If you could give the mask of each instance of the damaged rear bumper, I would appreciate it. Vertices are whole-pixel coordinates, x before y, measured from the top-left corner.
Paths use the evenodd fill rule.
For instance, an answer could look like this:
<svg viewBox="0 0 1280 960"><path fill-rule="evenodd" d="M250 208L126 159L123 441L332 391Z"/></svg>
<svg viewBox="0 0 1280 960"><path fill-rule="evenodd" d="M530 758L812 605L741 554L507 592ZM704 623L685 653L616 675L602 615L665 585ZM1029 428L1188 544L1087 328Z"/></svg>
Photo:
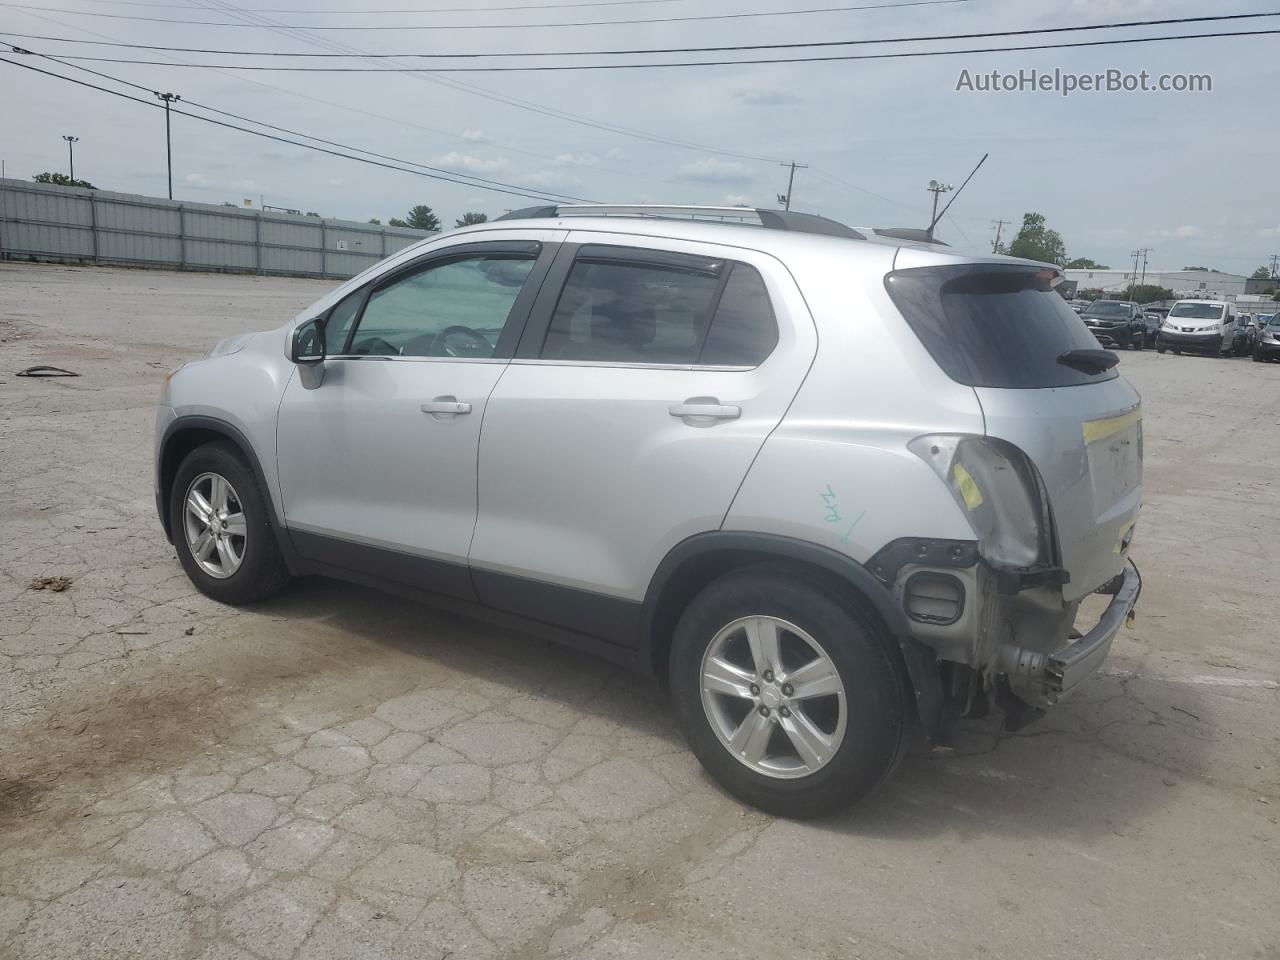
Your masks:
<svg viewBox="0 0 1280 960"><path fill-rule="evenodd" d="M1000 669L1008 678L1011 687L1017 695L1031 705L1043 706L1052 705L1096 672L1108 655L1115 636L1135 607L1143 583L1136 566L1130 559L1126 564L1111 601L1097 623L1089 632L1054 651L1044 653L1009 644L1000 649Z"/></svg>

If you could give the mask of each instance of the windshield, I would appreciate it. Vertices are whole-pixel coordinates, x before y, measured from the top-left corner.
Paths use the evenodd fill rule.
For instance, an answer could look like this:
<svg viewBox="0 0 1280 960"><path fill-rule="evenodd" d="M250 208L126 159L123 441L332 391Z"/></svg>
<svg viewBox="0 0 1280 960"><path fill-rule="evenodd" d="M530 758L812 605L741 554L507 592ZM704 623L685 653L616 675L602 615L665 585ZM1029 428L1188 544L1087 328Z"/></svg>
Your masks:
<svg viewBox="0 0 1280 960"><path fill-rule="evenodd" d="M1181 302L1175 305L1170 312L1171 317L1208 320L1213 319L1221 319L1225 308L1222 304Z"/></svg>
<svg viewBox="0 0 1280 960"><path fill-rule="evenodd" d="M1126 303L1118 301L1096 301L1084 311L1086 315L1101 317L1128 317L1129 309Z"/></svg>

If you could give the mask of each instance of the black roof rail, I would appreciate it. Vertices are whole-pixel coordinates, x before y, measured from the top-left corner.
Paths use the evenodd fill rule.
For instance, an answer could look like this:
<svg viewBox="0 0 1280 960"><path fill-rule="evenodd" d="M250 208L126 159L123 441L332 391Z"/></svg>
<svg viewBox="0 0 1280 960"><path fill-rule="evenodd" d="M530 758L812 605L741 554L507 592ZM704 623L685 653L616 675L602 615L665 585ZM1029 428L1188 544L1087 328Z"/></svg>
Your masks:
<svg viewBox="0 0 1280 960"><path fill-rule="evenodd" d="M683 205L618 205L574 204L575 205L535 206L511 211L496 218L497 221L574 216L621 216L671 218L742 222L754 219L762 226L768 229L841 237L851 239L865 239L865 235L846 225L819 215L799 212L756 208Z"/></svg>

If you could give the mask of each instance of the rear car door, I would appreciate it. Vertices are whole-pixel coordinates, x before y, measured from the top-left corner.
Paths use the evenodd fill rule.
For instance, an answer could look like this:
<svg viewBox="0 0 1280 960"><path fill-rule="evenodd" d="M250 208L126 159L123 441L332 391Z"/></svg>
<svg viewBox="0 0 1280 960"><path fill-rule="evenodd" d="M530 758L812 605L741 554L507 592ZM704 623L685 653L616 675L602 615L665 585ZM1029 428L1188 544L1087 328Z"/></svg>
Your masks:
<svg viewBox="0 0 1280 960"><path fill-rule="evenodd" d="M326 356L320 378L299 371L286 387L278 415L278 466L286 523L299 554L311 560L355 570L400 583L475 599L465 561L476 517L476 457L485 403L511 357L541 280L554 255L555 237L532 239L527 231L518 239L495 239L449 246L383 276L339 302L326 318Z"/></svg>
<svg viewBox="0 0 1280 960"><path fill-rule="evenodd" d="M688 536L718 529L750 464L798 390L816 350L816 331L795 282L778 259L754 251L656 238L629 238L611 234L571 233L543 287L518 352L490 398L480 450L479 512L470 560L479 598L487 604L608 639L626 637L653 572L667 551Z"/></svg>

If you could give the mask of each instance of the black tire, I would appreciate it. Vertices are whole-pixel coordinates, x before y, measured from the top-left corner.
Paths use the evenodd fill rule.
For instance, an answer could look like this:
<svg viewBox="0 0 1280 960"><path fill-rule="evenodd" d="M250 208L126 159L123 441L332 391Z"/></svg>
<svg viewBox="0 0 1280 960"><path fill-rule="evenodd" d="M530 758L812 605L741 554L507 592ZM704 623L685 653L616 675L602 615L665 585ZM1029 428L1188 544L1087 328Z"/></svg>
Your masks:
<svg viewBox="0 0 1280 960"><path fill-rule="evenodd" d="M1263 362L1263 357L1260 351L1256 347L1252 354L1253 361L1258 362Z"/></svg>
<svg viewBox="0 0 1280 960"><path fill-rule="evenodd" d="M1141 351L1144 349L1145 342L1144 341L1144 336L1140 335L1135 338L1137 339L1131 337L1131 346L1134 350Z"/></svg>
<svg viewBox="0 0 1280 960"><path fill-rule="evenodd" d="M1159 354L1164 354L1166 351L1166 345L1158 340L1157 339L1156 349Z"/></svg>
<svg viewBox="0 0 1280 960"><path fill-rule="evenodd" d="M709 774L736 798L772 814L800 819L827 815L868 796L892 774L908 745L910 726L903 669L884 632L836 589L826 590L782 568L761 565L735 573L712 583L694 598L681 617L675 631L669 665L671 694L680 724L692 750ZM838 672L845 691L846 733L834 755L814 772L800 778L782 779L755 771L737 758L719 739L702 705L702 659L713 639L726 625L747 616L770 616L793 623L820 643Z"/></svg>
<svg viewBox="0 0 1280 960"><path fill-rule="evenodd" d="M1180 356L1182 352L1180 348L1175 347L1171 349L1173 349L1173 353L1176 355Z"/></svg>
<svg viewBox="0 0 1280 960"><path fill-rule="evenodd" d="M222 603L240 605L261 601L278 594L290 580L290 574L278 548L264 491L260 489L255 476L238 450L230 444L218 442L200 446L186 456L177 470L170 494L170 528L179 560L191 581L201 593ZM200 566L187 539L185 523L185 502L192 483L197 477L211 473L224 477L234 490L244 514L246 528L240 564L229 576L221 579L211 575Z"/></svg>

